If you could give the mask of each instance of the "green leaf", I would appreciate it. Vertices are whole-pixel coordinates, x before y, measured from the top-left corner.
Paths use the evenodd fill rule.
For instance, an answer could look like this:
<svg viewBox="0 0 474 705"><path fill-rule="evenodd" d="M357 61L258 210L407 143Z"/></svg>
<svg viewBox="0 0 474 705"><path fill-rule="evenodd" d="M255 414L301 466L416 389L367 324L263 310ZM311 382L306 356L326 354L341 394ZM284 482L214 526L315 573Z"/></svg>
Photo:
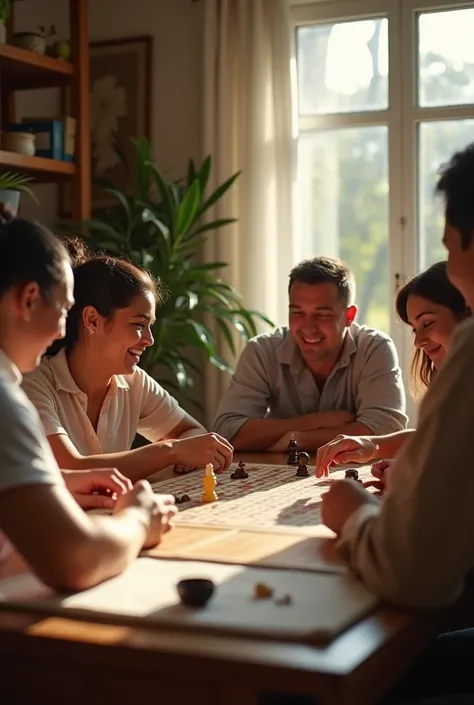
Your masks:
<svg viewBox="0 0 474 705"><path fill-rule="evenodd" d="M199 181L195 180L187 191L179 208L177 218L176 229L178 238L181 238L185 235L195 220L200 201L201 194Z"/></svg>
<svg viewBox="0 0 474 705"><path fill-rule="evenodd" d="M234 341L231 333L227 325L224 320L220 318L216 318L216 323L222 334L229 348L234 355L236 354L236 350Z"/></svg>
<svg viewBox="0 0 474 705"><path fill-rule="evenodd" d="M172 228L175 220L175 205L169 189L162 175L153 163L147 162L148 165L153 174L158 191L162 199L165 214L169 227Z"/></svg>
<svg viewBox="0 0 474 705"><path fill-rule="evenodd" d="M200 208L198 212L198 217L202 216L206 210L207 210L215 203L222 198L222 197L234 183L236 179L237 179L241 172L239 171L233 175L217 188L214 192L205 202Z"/></svg>
<svg viewBox="0 0 474 705"><path fill-rule="evenodd" d="M190 159L188 164L187 183L188 188L189 186L196 180L197 176L193 159Z"/></svg>
<svg viewBox="0 0 474 705"><path fill-rule="evenodd" d="M215 366L222 371L227 372L230 374L233 374L234 370L232 366L227 363L221 356L217 355L211 355L209 358L209 362Z"/></svg>
<svg viewBox="0 0 474 705"><path fill-rule="evenodd" d="M192 231L186 240L190 239L201 233L221 228L238 221L236 218L222 218L207 223L203 225Z"/></svg>
<svg viewBox="0 0 474 705"><path fill-rule="evenodd" d="M208 183L212 165L212 159L209 154L204 161L199 172L198 177L201 187L201 193L204 193Z"/></svg>

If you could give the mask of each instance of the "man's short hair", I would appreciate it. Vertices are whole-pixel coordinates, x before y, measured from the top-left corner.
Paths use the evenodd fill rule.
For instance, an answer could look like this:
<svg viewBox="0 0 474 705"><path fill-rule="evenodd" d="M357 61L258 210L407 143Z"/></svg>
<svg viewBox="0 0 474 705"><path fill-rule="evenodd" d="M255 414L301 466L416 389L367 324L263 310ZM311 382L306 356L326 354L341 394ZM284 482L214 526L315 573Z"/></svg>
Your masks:
<svg viewBox="0 0 474 705"><path fill-rule="evenodd" d="M440 176L435 190L445 197L446 219L449 225L457 229L461 235L461 244L463 249L469 248L472 240L474 229L474 142L466 148L454 154L449 162L440 169Z"/></svg>
<svg viewBox="0 0 474 705"><path fill-rule="evenodd" d="M348 307L354 304L356 289L354 277L350 269L339 259L328 257L315 257L315 258L303 261L295 266L291 271L289 277L289 291L294 282L299 282L312 285L330 282L337 287L339 299L344 306Z"/></svg>

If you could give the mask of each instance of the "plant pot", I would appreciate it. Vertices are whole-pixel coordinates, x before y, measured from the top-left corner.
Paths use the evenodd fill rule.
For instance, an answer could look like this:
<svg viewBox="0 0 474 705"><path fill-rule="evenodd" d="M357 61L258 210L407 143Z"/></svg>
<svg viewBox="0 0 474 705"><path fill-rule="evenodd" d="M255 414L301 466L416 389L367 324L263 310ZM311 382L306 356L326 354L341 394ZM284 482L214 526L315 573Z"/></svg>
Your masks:
<svg viewBox="0 0 474 705"><path fill-rule="evenodd" d="M20 198L20 192L13 190L6 190L0 189L0 202L10 211L13 216L17 216L19 208Z"/></svg>
<svg viewBox="0 0 474 705"><path fill-rule="evenodd" d="M13 35L13 43L14 45L23 49L41 54L44 54L46 49L46 38L42 35L36 33L26 32L18 32Z"/></svg>
<svg viewBox="0 0 474 705"><path fill-rule="evenodd" d="M36 151L36 136L34 133L26 132L5 131L2 135L1 143L4 150L9 151L28 156L34 156Z"/></svg>

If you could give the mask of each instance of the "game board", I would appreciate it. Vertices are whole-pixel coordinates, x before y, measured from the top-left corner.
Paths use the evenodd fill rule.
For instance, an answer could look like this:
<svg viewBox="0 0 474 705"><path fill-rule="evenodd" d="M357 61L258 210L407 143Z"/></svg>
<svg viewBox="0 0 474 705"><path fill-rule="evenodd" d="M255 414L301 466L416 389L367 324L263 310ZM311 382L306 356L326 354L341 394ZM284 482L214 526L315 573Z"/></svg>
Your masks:
<svg viewBox="0 0 474 705"><path fill-rule="evenodd" d="M327 490L329 483L327 479L319 480L314 477L314 467L308 466L312 476L305 478L297 478L295 467L248 463L245 467L250 476L246 479L231 480L230 475L238 466L234 463L229 470L217 476L216 492L219 500L211 504L201 504L203 471L195 471L179 478L156 483L152 486L155 492L172 494L176 496L189 495L190 501L179 505L175 524L189 523L222 526L257 527L292 526L296 527L313 526L321 523L320 507L322 494ZM359 469L359 476L363 481L371 477L369 465ZM344 469L331 472L330 478L344 478Z"/></svg>

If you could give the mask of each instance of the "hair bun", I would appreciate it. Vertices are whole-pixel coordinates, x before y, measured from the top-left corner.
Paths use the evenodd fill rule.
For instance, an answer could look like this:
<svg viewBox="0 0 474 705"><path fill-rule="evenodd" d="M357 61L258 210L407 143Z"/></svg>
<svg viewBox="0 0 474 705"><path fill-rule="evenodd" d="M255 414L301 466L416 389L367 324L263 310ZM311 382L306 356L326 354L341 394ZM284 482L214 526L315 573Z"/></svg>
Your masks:
<svg viewBox="0 0 474 705"><path fill-rule="evenodd" d="M0 201L0 226L6 225L14 219L14 215L12 211L8 205Z"/></svg>
<svg viewBox="0 0 474 705"><path fill-rule="evenodd" d="M71 259L73 268L80 266L90 259L90 252L81 238L77 237L66 237L62 239L65 246Z"/></svg>

